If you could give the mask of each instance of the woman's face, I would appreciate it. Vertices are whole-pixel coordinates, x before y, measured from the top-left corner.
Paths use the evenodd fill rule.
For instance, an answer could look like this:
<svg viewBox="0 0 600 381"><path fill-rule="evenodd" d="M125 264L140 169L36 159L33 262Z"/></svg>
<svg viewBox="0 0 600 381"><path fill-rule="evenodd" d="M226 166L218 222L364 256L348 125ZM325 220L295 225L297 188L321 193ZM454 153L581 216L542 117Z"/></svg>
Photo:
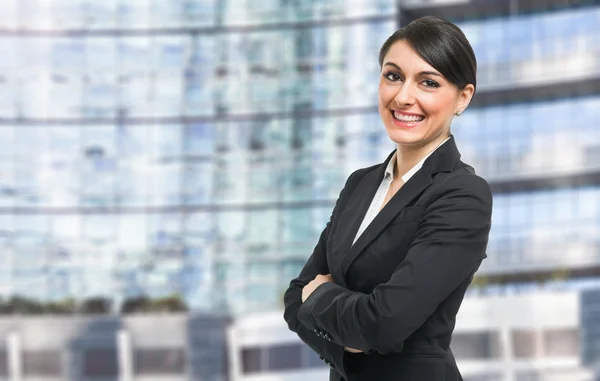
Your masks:
<svg viewBox="0 0 600 381"><path fill-rule="evenodd" d="M467 85L464 90L459 89L419 56L406 41L400 40L392 45L384 58L380 80L378 106L380 115L390 138L399 145L406 145L420 147L433 143L441 143L449 134L452 117L458 111L463 111L468 105L474 91L473 85Z"/></svg>

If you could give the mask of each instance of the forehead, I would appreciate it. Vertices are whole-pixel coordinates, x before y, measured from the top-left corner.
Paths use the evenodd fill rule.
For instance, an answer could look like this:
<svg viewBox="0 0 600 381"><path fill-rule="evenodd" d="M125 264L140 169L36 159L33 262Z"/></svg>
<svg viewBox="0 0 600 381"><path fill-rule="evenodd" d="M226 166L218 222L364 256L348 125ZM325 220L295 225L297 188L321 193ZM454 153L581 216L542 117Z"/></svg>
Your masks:
<svg viewBox="0 0 600 381"><path fill-rule="evenodd" d="M384 58L383 62L384 66L388 62L393 63L400 67L403 71L408 72L433 71L437 72L438 71L420 57L407 41L401 40L394 43L390 48Z"/></svg>

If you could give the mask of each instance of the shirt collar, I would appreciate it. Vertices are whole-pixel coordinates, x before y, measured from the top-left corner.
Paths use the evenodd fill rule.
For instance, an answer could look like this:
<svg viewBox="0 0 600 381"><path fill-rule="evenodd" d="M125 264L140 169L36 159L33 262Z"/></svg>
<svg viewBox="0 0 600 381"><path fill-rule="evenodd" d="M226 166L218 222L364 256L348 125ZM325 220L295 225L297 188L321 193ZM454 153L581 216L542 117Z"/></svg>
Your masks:
<svg viewBox="0 0 600 381"><path fill-rule="evenodd" d="M433 150L428 154L420 161L405 174L401 177L404 184L420 169L427 158L438 148L443 144L451 138L449 137L441 143ZM394 178L394 170L396 162L396 153L394 153L387 166L385 172L385 178L391 177L392 181Z"/></svg>

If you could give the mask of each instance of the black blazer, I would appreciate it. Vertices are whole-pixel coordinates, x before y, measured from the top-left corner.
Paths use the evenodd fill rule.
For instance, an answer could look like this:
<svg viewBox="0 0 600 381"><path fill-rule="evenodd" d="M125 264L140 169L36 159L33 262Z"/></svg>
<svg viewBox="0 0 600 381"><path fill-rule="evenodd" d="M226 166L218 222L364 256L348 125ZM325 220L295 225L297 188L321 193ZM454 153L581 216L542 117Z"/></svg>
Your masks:
<svg viewBox="0 0 600 381"><path fill-rule="evenodd" d="M330 381L458 381L462 379L449 346L456 316L467 288L484 258L491 226L492 196L488 183L474 172L473 168L462 163L453 136L426 159L421 169L410 178L384 207L354 244L353 240L382 179L387 165L394 152L381 164L357 170L350 175L335 205L331 217L314 250L298 277L292 280L284 296L285 309L284 317L289 327L331 367ZM332 275L333 281L320 285L302 304L301 289L319 273ZM345 352L343 346L363 350L359 355Z"/></svg>

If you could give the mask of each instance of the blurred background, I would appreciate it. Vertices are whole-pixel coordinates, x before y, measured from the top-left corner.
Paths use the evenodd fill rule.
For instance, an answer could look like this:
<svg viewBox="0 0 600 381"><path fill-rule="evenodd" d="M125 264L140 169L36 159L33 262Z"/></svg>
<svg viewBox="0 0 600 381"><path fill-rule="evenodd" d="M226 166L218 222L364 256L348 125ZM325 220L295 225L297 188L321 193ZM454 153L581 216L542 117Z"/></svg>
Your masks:
<svg viewBox="0 0 600 381"><path fill-rule="evenodd" d="M465 381L592 381L600 379L600 4L598 0L228 0L1 0L0 15L0 380L125 380L271 381L326 380L329 368L288 330L282 316L282 294L310 255L347 176L356 169L382 162L394 147L377 115L378 50L392 31L421 16L431 14L451 20L462 28L476 52L479 67L477 93L470 107L452 125L463 159L488 180L496 196L488 254L461 308L452 345Z"/></svg>

